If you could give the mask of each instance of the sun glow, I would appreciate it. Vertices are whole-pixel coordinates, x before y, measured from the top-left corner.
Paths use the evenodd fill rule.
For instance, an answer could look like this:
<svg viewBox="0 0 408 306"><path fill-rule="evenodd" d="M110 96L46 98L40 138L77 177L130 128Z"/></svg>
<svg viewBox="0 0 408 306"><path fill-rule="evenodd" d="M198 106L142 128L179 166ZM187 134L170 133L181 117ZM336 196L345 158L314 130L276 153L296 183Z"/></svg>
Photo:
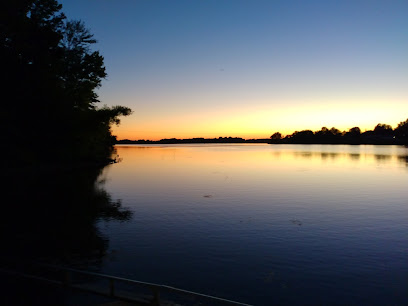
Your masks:
<svg viewBox="0 0 408 306"><path fill-rule="evenodd" d="M388 104L394 107L383 107L387 104L383 100L371 101L337 101L330 103L294 103L282 104L273 106L264 102L245 105L241 104L239 108L234 109L228 108L222 108L214 110L203 109L192 112L184 111L177 111L165 113L150 114L136 113L128 118L123 118L121 126L113 128L113 132L121 139L129 139L133 140L142 139L157 140L165 138L187 138L202 137L206 138L223 137L241 137L246 139L257 138L269 138L271 134L278 131L285 135L301 130L308 129L315 131L324 126L329 128L335 127L342 131L357 126L363 131L372 129L379 123L387 123L394 127L406 118L400 114L408 114L408 106L398 101L394 103L388 100Z"/></svg>

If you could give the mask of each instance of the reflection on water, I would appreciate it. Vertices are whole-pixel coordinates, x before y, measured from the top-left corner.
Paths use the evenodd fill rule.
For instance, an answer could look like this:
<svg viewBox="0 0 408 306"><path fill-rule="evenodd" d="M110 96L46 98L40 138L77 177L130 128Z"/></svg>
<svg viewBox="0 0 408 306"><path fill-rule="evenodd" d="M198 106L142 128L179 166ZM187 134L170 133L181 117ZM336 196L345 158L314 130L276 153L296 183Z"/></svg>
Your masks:
<svg viewBox="0 0 408 306"><path fill-rule="evenodd" d="M401 155L403 156L398 156L398 158L401 162L406 164L407 168L408 166L408 156L405 156Z"/></svg>
<svg viewBox="0 0 408 306"><path fill-rule="evenodd" d="M0 256L0 269L8 269L15 270L25 273L46 273L37 269L37 263L55 264L89 270L99 271L103 259L107 256L109 237L102 234L96 226L98 220L112 221L122 223L131 219L131 211L123 208L121 202L113 199L103 186L103 176L97 179L101 171L98 167L63 165L39 165L17 169L5 169L1 172L2 184L2 211L0 215L0 237L2 245L2 250ZM77 305L82 298L87 304L97 303L97 298L93 296L81 296L76 293L67 291L38 282L21 278L15 278L7 274L1 273L1 283L2 293L0 297L0 305Z"/></svg>
<svg viewBox="0 0 408 306"><path fill-rule="evenodd" d="M7 246L1 254L2 262L12 259L19 261L39 261L49 263L76 265L98 268L108 246L108 237L103 236L95 225L98 219L126 221L131 219L131 211L122 208L121 202L112 200L111 195L104 189L101 177L98 182L97 179L101 172L100 168L93 167L48 166L19 169L11 169L2 172L4 190L3 195L4 204L1 219L2 230L1 235L2 243Z"/></svg>
<svg viewBox="0 0 408 306"><path fill-rule="evenodd" d="M394 146L300 145L200 145L138 146L117 146L122 163L105 169L106 189L115 198L120 198L134 213L132 220L126 223L98 222L99 228L110 241L103 268L105 272L131 278L160 283L259 305L284 304L403 304L408 301L408 255L407 251L408 239L408 188L407 148Z"/></svg>

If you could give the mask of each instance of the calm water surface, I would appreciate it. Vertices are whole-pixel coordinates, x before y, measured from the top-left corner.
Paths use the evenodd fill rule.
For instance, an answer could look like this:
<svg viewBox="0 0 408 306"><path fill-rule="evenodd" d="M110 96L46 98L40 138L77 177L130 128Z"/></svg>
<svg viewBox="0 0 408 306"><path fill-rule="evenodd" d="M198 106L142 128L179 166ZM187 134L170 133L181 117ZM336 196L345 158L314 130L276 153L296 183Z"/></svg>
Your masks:
<svg viewBox="0 0 408 306"><path fill-rule="evenodd" d="M130 222L101 221L97 224L101 232L110 242L108 253L104 260L103 272L128 278L168 285L258 305L287 304L370 304L407 305L408 298L408 148L394 146L299 145L183 145L117 146L117 152L123 161L105 169L102 178L106 180L105 187L112 196L134 212Z"/></svg>

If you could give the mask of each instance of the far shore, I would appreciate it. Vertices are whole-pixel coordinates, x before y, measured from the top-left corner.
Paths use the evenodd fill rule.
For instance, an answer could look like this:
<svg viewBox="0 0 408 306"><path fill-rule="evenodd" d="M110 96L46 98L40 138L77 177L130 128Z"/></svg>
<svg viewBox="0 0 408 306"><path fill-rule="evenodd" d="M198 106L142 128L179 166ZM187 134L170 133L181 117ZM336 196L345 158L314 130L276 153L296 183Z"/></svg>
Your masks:
<svg viewBox="0 0 408 306"><path fill-rule="evenodd" d="M383 137L379 136L373 137L360 137L356 139L349 139L351 138L343 139L342 138L336 139L323 139L320 141L314 141L314 139L293 139L289 138L275 139L245 139L237 137L202 138L177 139L175 138L156 140L133 140L125 139L116 141L116 144L213 144L217 143L230 144L255 143L278 144L337 144L360 145L407 145L403 140L392 137Z"/></svg>

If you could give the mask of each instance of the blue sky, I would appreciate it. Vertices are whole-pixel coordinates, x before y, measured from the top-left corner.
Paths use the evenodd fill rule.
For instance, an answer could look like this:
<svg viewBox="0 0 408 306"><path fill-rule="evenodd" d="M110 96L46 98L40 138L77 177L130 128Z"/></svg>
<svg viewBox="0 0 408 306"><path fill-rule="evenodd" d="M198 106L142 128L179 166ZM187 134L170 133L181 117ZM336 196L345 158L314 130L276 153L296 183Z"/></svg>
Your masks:
<svg viewBox="0 0 408 306"><path fill-rule="evenodd" d="M169 137L201 137L240 136L246 138L268 137L275 131L287 133L303 129L319 129L324 126L346 129L356 126L370 130L379 122L394 125L408 118L408 1L262 1L220 0L160 1L66 0L61 2L68 19L82 19L98 41L96 47L105 58L108 76L99 92L102 104L130 106L135 114L122 120L121 126L114 129L119 138L142 139L157 139Z"/></svg>

